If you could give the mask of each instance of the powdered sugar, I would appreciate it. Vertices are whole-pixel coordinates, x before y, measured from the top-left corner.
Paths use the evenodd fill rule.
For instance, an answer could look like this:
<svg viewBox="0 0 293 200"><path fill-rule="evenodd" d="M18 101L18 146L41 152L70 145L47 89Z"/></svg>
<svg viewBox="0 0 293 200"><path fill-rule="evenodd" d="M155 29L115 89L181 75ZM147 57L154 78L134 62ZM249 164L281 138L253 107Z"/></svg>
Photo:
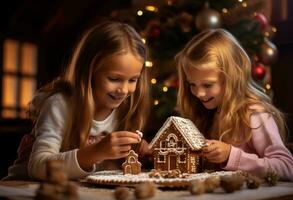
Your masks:
<svg viewBox="0 0 293 200"><path fill-rule="evenodd" d="M208 173L186 174L186 177L182 178L150 178L149 175L150 172L143 172L137 175L128 174L124 175L122 171L118 170L114 170L112 171L100 171L86 177L86 181L91 183L98 184L118 185L121 184L130 185L145 182L152 182L161 186L171 186L169 187L176 186L185 186L189 185L190 182L194 180L203 180L210 177L220 178L222 176L231 175L239 172L235 171L221 171L210 173Z"/></svg>

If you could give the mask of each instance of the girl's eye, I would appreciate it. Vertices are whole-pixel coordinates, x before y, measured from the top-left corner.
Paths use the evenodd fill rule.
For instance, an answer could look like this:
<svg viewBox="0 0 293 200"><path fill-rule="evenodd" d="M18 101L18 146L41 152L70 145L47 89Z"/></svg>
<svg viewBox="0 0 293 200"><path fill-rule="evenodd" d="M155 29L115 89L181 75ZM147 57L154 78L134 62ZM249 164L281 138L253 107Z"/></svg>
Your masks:
<svg viewBox="0 0 293 200"><path fill-rule="evenodd" d="M112 77L108 77L108 80L113 81L119 81L119 78Z"/></svg>
<svg viewBox="0 0 293 200"><path fill-rule="evenodd" d="M130 79L129 82L134 83L138 81L138 79L134 78L136 79Z"/></svg>
<svg viewBox="0 0 293 200"><path fill-rule="evenodd" d="M189 83L190 87L194 87L197 86L193 83Z"/></svg>
<svg viewBox="0 0 293 200"><path fill-rule="evenodd" d="M207 88L211 88L212 86L212 84L204 84L204 87Z"/></svg>

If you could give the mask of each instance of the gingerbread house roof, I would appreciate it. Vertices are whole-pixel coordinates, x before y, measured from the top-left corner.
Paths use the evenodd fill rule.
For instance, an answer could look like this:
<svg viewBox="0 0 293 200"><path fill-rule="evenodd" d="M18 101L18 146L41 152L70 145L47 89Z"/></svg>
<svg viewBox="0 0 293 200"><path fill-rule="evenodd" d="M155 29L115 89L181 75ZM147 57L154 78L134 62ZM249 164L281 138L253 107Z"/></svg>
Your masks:
<svg viewBox="0 0 293 200"><path fill-rule="evenodd" d="M163 132L164 134L165 129L167 128L173 123L174 125L182 135L183 137L189 145L192 150L200 150L205 144L205 139L204 137L196 127L192 121L188 119L176 116L170 116L159 130L151 142L149 146L151 149L153 146L157 141L160 137Z"/></svg>

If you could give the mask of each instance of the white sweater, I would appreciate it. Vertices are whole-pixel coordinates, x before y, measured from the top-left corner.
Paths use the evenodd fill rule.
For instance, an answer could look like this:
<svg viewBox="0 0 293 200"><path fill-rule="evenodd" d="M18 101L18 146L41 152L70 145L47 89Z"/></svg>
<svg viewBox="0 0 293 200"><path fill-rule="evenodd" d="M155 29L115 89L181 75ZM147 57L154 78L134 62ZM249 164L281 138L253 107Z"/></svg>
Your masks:
<svg viewBox="0 0 293 200"><path fill-rule="evenodd" d="M26 171L31 178L42 179L46 179L46 161L58 159L64 161L68 169L68 175L70 179L76 179L84 177L92 173L98 169L102 169L105 164L101 163L93 166L93 170L89 172L83 170L79 165L76 155L78 149L75 149L64 152L60 152L65 127L68 114L68 103L62 94L56 94L46 99L41 109L36 123L32 133L36 137L28 163L27 162L11 166L9 170L9 177L17 177L19 175L25 179ZM104 131L109 133L112 132L115 126L115 112L113 111L104 121L97 121L93 120L90 135L96 137ZM36 99L35 103L39 103ZM35 97L38 98L42 97Z"/></svg>

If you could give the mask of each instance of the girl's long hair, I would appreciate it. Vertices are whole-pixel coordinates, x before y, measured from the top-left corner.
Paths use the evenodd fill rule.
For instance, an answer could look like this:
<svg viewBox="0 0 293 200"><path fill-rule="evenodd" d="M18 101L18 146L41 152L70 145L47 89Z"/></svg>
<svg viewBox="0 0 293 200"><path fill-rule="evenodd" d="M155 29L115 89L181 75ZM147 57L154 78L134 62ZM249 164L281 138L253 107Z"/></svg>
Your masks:
<svg viewBox="0 0 293 200"><path fill-rule="evenodd" d="M191 67L201 70L205 70L207 65L211 69L207 63L215 63L214 70L219 71L223 80L223 102L217 109L220 118L218 132L210 137L237 145L249 140L251 137L252 130L259 127L250 127L250 119L252 114L260 112L265 112L270 114L276 122L282 137L285 135L285 123L283 114L277 108L273 106L271 100L253 80L251 74L251 63L248 56L234 36L224 29L215 29L213 30L207 30L200 33L190 40L184 49L176 55L176 59L179 77L179 88L177 102L178 107L181 113L185 117L190 118L203 133L207 134L211 125L211 121L215 112L205 109L201 102L191 93L190 87L187 81L185 72L186 68Z"/></svg>
<svg viewBox="0 0 293 200"><path fill-rule="evenodd" d="M68 118L61 149L63 151L84 146L89 134L94 114L95 106L93 95L93 74L98 71L103 61L110 56L125 54L130 53L145 62L147 55L146 48L137 32L130 26L123 23L111 21L104 21L85 32L74 49L71 59L64 73L53 82L41 88L40 92L47 92L51 95L56 93L61 92L69 99L69 111ZM116 115L117 126L114 130L124 130L133 131L143 129L148 115L149 107L149 96L147 82L147 72L144 65L137 84L135 92L129 97L117 108Z"/></svg>

